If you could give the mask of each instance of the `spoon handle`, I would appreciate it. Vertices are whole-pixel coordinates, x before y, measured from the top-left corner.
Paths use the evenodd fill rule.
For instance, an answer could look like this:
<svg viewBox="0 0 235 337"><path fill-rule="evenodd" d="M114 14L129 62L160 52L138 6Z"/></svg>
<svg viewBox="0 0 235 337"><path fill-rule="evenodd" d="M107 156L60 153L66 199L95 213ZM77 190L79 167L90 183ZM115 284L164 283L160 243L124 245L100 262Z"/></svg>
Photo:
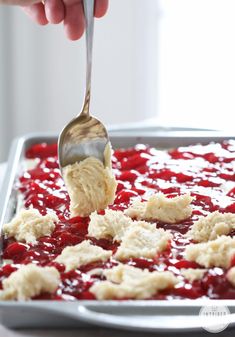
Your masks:
<svg viewBox="0 0 235 337"><path fill-rule="evenodd" d="M81 114L90 116L89 115L90 96L91 86L91 81L92 59L93 40L94 24L94 0L83 0L83 4L85 17L86 27L86 89L84 106Z"/></svg>

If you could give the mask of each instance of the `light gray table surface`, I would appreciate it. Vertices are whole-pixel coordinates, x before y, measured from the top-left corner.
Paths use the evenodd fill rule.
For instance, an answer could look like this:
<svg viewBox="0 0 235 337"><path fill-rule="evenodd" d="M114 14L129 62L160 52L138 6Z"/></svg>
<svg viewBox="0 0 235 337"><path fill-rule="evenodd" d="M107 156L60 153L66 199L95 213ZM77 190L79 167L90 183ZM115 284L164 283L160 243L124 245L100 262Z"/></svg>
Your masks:
<svg viewBox="0 0 235 337"><path fill-rule="evenodd" d="M212 334L207 332L197 333L183 333L171 335L163 333L154 333L134 332L120 331L112 329L98 328L90 328L63 330L50 330L46 329L34 330L10 330L0 326L0 337L76 337L136 337L162 337L166 336L175 337L200 337L218 335L221 337L234 337L234 331L230 331L226 330L218 334Z"/></svg>
<svg viewBox="0 0 235 337"><path fill-rule="evenodd" d="M76 337L124 337L138 337L151 336L149 337L158 336L188 336L189 333L170 334L160 333L152 333L136 332L132 332L110 329L99 327L82 328L74 329L24 329L12 330L0 325L0 337ZM226 329L226 330L218 335L221 337L234 337L234 330L230 331ZM5 163L0 164L0 188L2 182L6 165ZM199 333L190 333L190 337L208 336L212 334L205 332Z"/></svg>

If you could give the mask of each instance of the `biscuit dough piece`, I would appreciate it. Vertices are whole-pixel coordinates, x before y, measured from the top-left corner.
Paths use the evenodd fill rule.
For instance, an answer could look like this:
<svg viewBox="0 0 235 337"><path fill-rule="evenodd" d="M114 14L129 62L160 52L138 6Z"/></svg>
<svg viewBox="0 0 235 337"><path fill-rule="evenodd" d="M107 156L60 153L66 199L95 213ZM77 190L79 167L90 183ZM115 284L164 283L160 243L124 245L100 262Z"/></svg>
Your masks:
<svg viewBox="0 0 235 337"><path fill-rule="evenodd" d="M229 271L228 271L226 276L228 281L235 287L235 267L231 267L233 268L229 269Z"/></svg>
<svg viewBox="0 0 235 337"><path fill-rule="evenodd" d="M3 232L9 237L14 237L18 241L24 241L27 243L33 243L39 238L43 236L49 236L52 232L54 230L55 226L54 222L58 222L58 217L53 213L48 214L44 216L40 214L38 210L33 208L31 209L24 209L20 210L18 214L8 223L3 225Z"/></svg>
<svg viewBox="0 0 235 337"><path fill-rule="evenodd" d="M70 207L71 217L80 216L89 216L92 212L104 209L109 205L110 205L114 202L117 183L111 168L111 159L107 149L107 154L104 166L101 161L93 157L89 157L79 162L66 166L63 170L63 176L70 198Z"/></svg>
<svg viewBox="0 0 235 337"><path fill-rule="evenodd" d="M58 257L54 260L57 262L65 265L66 269L66 272L77 268L80 266L85 265L92 262L99 261L99 260L104 261L108 260L111 255L112 255L112 251L105 250L100 247L91 244L90 240L86 240L74 246L71 246L64 248L61 254L57 256Z"/></svg>
<svg viewBox="0 0 235 337"><path fill-rule="evenodd" d="M116 259L121 260L131 258L141 258L139 257L151 258L155 257L157 253L162 251L166 249L169 242L173 235L170 232L160 228L160 229L156 228L155 224L150 224L144 221L140 221L135 225L131 226L125 233L122 239L121 243L116 252L114 256Z"/></svg>
<svg viewBox="0 0 235 337"><path fill-rule="evenodd" d="M100 215L95 212L92 213L90 217L90 222L88 228L88 232L89 236L95 237L97 239L103 238L108 239L112 238L116 241L121 241L122 238L127 229L135 223L132 219L124 215L123 212L107 209L104 215Z"/></svg>
<svg viewBox="0 0 235 337"><path fill-rule="evenodd" d="M145 299L149 298L155 294L159 291L164 289L174 287L174 285L178 283L178 280L171 271L166 271L158 272L160 271L149 272L147 269L143 270L130 266L121 264L113 268L104 271L104 276L106 276L107 280L98 282L91 287L90 290L96 297L99 300L104 300L116 298L121 299L127 298L136 299Z"/></svg>
<svg viewBox="0 0 235 337"><path fill-rule="evenodd" d="M186 268L188 269L181 269L181 273L186 279L192 283L193 281L202 279L206 271L206 269L202 269L196 268L197 269L190 268Z"/></svg>
<svg viewBox="0 0 235 337"><path fill-rule="evenodd" d="M194 261L203 266L207 268L212 267L218 267L227 268L230 266L231 260L235 254L235 239L227 236L222 236L214 240L203 243L191 244L186 247L185 251L185 255L186 259L190 261Z"/></svg>
<svg viewBox="0 0 235 337"><path fill-rule="evenodd" d="M142 202L138 199L133 202L133 203L125 212L126 215L139 220L157 220L168 223L176 223L184 220L190 217L192 213L191 203L193 199L189 194L178 196L171 198L166 197L163 193L159 193L151 196L146 202Z"/></svg>
<svg viewBox="0 0 235 337"><path fill-rule="evenodd" d="M7 278L2 281L3 289L0 293L0 299L5 300L28 300L42 293L54 293L56 290L60 282L60 275L55 267L41 267L34 264L29 264L27 265L22 265L18 270L14 272Z"/></svg>
<svg viewBox="0 0 235 337"><path fill-rule="evenodd" d="M206 242L210 240L214 240L220 236L229 234L231 230L235 228L235 214L231 213L222 213L215 211L204 217L201 217L198 221L194 222L193 226L191 228L186 234L186 236L198 242Z"/></svg>

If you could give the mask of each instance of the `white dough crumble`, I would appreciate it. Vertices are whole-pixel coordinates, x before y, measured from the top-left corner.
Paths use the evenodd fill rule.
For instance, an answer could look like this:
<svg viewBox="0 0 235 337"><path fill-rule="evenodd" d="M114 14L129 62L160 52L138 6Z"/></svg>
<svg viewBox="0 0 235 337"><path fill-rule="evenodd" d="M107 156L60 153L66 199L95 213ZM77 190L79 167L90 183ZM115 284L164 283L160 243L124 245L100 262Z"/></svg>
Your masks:
<svg viewBox="0 0 235 337"><path fill-rule="evenodd" d="M143 221L139 221L128 229L125 233L122 239L121 243L116 252L114 256L116 259L121 260L131 258L138 258L140 257L151 258L155 257L158 252L165 250L168 244L172 237L172 235L170 232L163 229L158 229L155 224L150 224Z"/></svg>
<svg viewBox="0 0 235 337"><path fill-rule="evenodd" d="M70 207L71 217L80 216L89 216L92 212L104 209L109 205L110 205L114 202L117 183L111 168L111 161L110 154L106 150L107 154L105 164L106 166L99 160L93 157L89 157L79 162L66 166L63 170L63 174L65 182L70 198Z"/></svg>
<svg viewBox="0 0 235 337"><path fill-rule="evenodd" d="M228 268L230 265L232 257L235 255L235 239L227 236L221 236L215 240L209 241L204 243L191 244L186 247L185 251L185 255L186 259L190 261L194 261L203 266L207 268L212 267L219 267Z"/></svg>
<svg viewBox="0 0 235 337"><path fill-rule="evenodd" d="M235 287L235 267L232 267L227 273L226 277L229 282Z"/></svg>
<svg viewBox="0 0 235 337"><path fill-rule="evenodd" d="M17 215L8 223L3 225L3 232L9 237L14 237L18 241L24 241L27 243L33 243L39 238L43 236L49 236L53 231L55 227L55 222L58 222L58 217L53 213L42 216L37 209L21 209Z"/></svg>
<svg viewBox="0 0 235 337"><path fill-rule="evenodd" d="M113 238L116 241L120 241L124 234L127 229L134 224L131 218L124 215L122 211L118 211L106 209L105 214L100 216L97 212L93 212L90 217L90 222L88 228L88 232L89 236L92 236L98 239L104 238L107 239Z"/></svg>
<svg viewBox="0 0 235 337"><path fill-rule="evenodd" d="M186 279L192 283L193 281L202 279L206 271L206 269L202 269L196 268L197 269L190 268L186 268L188 269L181 269L181 273Z"/></svg>
<svg viewBox="0 0 235 337"><path fill-rule="evenodd" d="M54 260L57 262L63 264L66 268L66 272L77 268L80 266L85 265L92 262L99 261L107 261L112 254L112 251L105 250L100 247L91 244L90 240L86 240L81 243L74 246L70 246L63 249L62 253Z"/></svg>
<svg viewBox="0 0 235 337"><path fill-rule="evenodd" d="M157 220L168 223L176 223L184 220L190 217L192 213L191 203L193 199L189 194L178 196L171 198L166 197L163 193L159 193L151 196L146 202L142 202L138 199L134 201L132 205L125 211L125 214L133 218L137 218L139 220Z"/></svg>
<svg viewBox="0 0 235 337"><path fill-rule="evenodd" d="M221 213L217 211L211 213L204 217L202 217L197 221L196 221L186 235L188 237L198 242L204 242L215 239L220 236L229 234L231 230L235 228L235 214L231 213Z"/></svg>
<svg viewBox="0 0 235 337"><path fill-rule="evenodd" d="M159 272L159 271L150 272L147 270L143 270L130 266L121 264L111 269L105 270L104 273L107 279L106 281L101 281L94 284L89 290L95 295L98 300L104 300L116 298L120 299L125 298L140 299L144 299L149 298L161 290L174 287L174 285L178 283L178 279L174 275L172 272L168 271Z"/></svg>
<svg viewBox="0 0 235 337"><path fill-rule="evenodd" d="M34 264L29 264L27 265L23 265L16 271L11 274L8 278L4 279L2 283L4 289L0 293L0 299L5 300L28 300L42 293L51 293L55 292L60 282L60 275L56 268L52 267L41 267Z"/></svg>

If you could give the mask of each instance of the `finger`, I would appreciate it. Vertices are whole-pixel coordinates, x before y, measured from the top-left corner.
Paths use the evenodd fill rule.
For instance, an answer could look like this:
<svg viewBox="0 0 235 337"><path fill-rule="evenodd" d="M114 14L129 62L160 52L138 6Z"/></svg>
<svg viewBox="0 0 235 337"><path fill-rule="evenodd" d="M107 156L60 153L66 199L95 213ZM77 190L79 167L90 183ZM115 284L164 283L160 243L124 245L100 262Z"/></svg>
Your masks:
<svg viewBox="0 0 235 337"><path fill-rule="evenodd" d="M46 17L49 22L53 24L57 24L64 20L65 16L65 11L64 4L62 0L46 0L45 3L44 8L45 6L45 11Z"/></svg>
<svg viewBox="0 0 235 337"><path fill-rule="evenodd" d="M65 5L65 15L64 24L65 32L67 36L70 40L76 40L80 38L83 34L85 27L85 22L83 10L83 6L81 2L80 2L69 5Z"/></svg>
<svg viewBox="0 0 235 337"><path fill-rule="evenodd" d="M28 6L24 6L23 9L24 11L32 20L41 25L46 25L48 22L47 18L46 18L44 6L42 3L39 3Z"/></svg>
<svg viewBox="0 0 235 337"><path fill-rule="evenodd" d="M95 1L95 5L94 16L98 18L99 18L103 16L104 16L107 11L108 7L108 0L97 0Z"/></svg>

